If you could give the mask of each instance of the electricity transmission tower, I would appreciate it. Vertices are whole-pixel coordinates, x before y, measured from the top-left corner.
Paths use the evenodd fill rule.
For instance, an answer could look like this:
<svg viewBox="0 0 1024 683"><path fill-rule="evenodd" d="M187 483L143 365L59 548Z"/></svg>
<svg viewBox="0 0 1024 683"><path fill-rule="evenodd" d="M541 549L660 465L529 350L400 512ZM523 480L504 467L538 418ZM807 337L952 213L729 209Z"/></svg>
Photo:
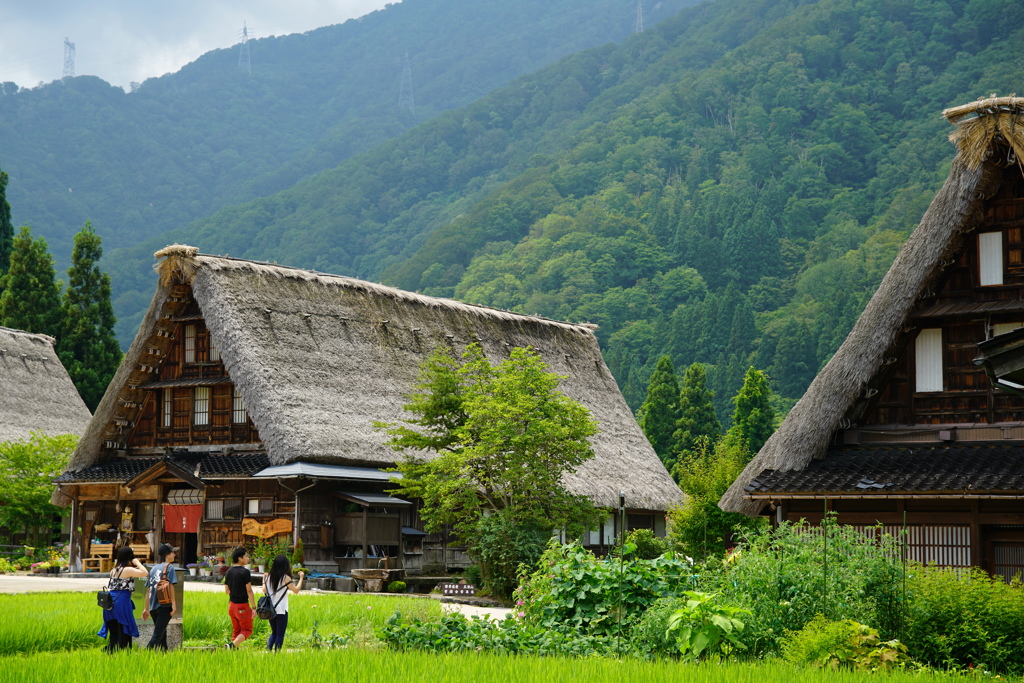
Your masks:
<svg viewBox="0 0 1024 683"><path fill-rule="evenodd" d="M638 0L637 4L636 13L636 24L635 33L642 33L644 29L643 26L643 9L642 0Z"/></svg>
<svg viewBox="0 0 1024 683"><path fill-rule="evenodd" d="M75 45L65 36L64 43L64 57L63 78L71 78L75 77L75 58L76 50Z"/></svg>
<svg viewBox="0 0 1024 683"><path fill-rule="evenodd" d="M401 81L398 105L400 109L407 109L415 116L415 108L412 84L411 66L409 61L408 52L405 53Z"/></svg>
<svg viewBox="0 0 1024 683"><path fill-rule="evenodd" d="M243 28L241 32L242 40L240 47L238 66L239 70L244 70L247 74L251 76L252 72L250 52L249 42L250 36L250 32L245 22L243 22Z"/></svg>

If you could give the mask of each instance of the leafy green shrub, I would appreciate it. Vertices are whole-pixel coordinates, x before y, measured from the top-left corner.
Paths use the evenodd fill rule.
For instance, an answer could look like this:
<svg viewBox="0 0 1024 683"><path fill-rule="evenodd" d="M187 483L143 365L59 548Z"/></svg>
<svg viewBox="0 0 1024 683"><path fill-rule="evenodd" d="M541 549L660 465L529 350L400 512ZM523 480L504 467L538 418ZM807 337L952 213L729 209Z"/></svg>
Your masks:
<svg viewBox="0 0 1024 683"><path fill-rule="evenodd" d="M14 570L13 564L5 558L0 558L0 573L4 573L9 572Z"/></svg>
<svg viewBox="0 0 1024 683"><path fill-rule="evenodd" d="M479 565L470 565L465 570L463 574L463 579L468 583L478 587L482 586L482 574Z"/></svg>
<svg viewBox="0 0 1024 683"><path fill-rule="evenodd" d="M389 583L387 587L387 591L391 593L403 593L406 591L407 585L404 581L397 580Z"/></svg>
<svg viewBox="0 0 1024 683"><path fill-rule="evenodd" d="M668 552L669 546L667 540L656 536L650 529L636 529L626 534L624 549L632 549L632 553L626 553L627 557L646 560L654 559Z"/></svg>
<svg viewBox="0 0 1024 683"><path fill-rule="evenodd" d="M424 622L416 618L405 622L400 612L395 612L376 633L379 639L392 648L399 650L421 650L434 653L448 652L485 651L504 654L525 654L545 656L578 657L614 654L619 644L614 638L582 634L573 629L564 627L550 628L527 624L521 619L510 616L498 621L478 617L468 618L458 613L447 614L439 621Z"/></svg>
<svg viewBox="0 0 1024 683"><path fill-rule="evenodd" d="M551 536L550 529L519 521L505 510L481 519L478 525L478 541L477 554L483 584L491 594L501 597L509 597L518 585L519 568L523 564L530 572L534 568Z"/></svg>
<svg viewBox="0 0 1024 683"><path fill-rule="evenodd" d="M630 630L631 640L631 650L638 655L657 658L666 657L678 657L679 652L675 637L671 635L668 626L670 617L686 603L686 597L666 597L658 600L644 612L634 627Z"/></svg>
<svg viewBox="0 0 1024 683"><path fill-rule="evenodd" d="M726 599L753 612L757 617L748 624L748 640L755 654L775 652L785 631L798 631L818 613L830 619L849 619L877 625L884 636L888 638L897 636L901 611L903 570L898 539L886 534L866 534L854 528L837 525L830 514L821 526L784 523L776 529L755 530L747 534L739 550L724 561L707 563L701 575L700 590L719 593Z"/></svg>
<svg viewBox="0 0 1024 683"><path fill-rule="evenodd" d="M515 594L516 602L528 623L547 628L565 627L596 635L614 635L636 622L648 608L660 598L678 594L680 586L689 581L692 571L690 564L670 554L651 560L598 559L578 543L563 545L553 539L539 562L537 571L522 577L520 587Z"/></svg>
<svg viewBox="0 0 1024 683"><path fill-rule="evenodd" d="M795 632L787 632L781 646L783 657L790 663L832 668L846 668L872 671L882 669L890 670L910 663L906 646L897 640L881 641L877 630L849 619L838 621L829 621L819 614L803 628Z"/></svg>
<svg viewBox="0 0 1024 683"><path fill-rule="evenodd" d="M747 619L752 613L739 607L721 602L716 595L692 591L685 591L686 602L669 617L667 631L675 639L679 652L685 660L696 661L706 656L720 655L728 655L737 650L747 649L741 638L745 625L743 619Z"/></svg>
<svg viewBox="0 0 1024 683"><path fill-rule="evenodd" d="M979 568L946 569L935 567L914 567L908 578L908 604L902 638L914 658L933 666L953 666L961 668L983 665L992 670L1010 673L1024 673L1024 659L1020 656L1024 649L1024 590L1018 581L1008 585L1000 578L993 578Z"/></svg>

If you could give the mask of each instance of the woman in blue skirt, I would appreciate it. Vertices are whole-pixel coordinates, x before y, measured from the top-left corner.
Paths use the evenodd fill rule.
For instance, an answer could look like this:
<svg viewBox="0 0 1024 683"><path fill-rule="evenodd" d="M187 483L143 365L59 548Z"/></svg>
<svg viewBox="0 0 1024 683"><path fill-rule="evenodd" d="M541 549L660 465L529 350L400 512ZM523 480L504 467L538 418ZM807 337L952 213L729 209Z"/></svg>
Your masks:
<svg viewBox="0 0 1024 683"><path fill-rule="evenodd" d="M143 578L148 576L148 570L135 556L133 550L126 545L118 551L115 567L111 570L107 589L110 593L113 603L113 609L103 610L104 625L97 635L109 639L105 649L110 652L132 647L132 637L138 637L139 633L133 613L134 605L132 599L132 593L134 589L134 578Z"/></svg>

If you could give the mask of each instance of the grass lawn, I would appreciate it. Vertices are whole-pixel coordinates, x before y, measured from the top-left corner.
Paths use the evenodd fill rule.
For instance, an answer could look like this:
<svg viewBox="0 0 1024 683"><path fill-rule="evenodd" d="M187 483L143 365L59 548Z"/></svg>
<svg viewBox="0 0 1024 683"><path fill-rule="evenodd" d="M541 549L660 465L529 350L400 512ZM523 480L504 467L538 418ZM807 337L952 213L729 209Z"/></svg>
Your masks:
<svg viewBox="0 0 1024 683"><path fill-rule="evenodd" d="M430 682L505 681L549 683L561 681L616 682L685 681L695 683L840 683L880 678L876 676L793 667L777 661L745 663L686 665L673 661L517 657L484 653L434 655L417 652L396 652L381 648L371 632L397 609L410 616L438 618L442 607L434 600L361 596L349 594L310 594L291 597L286 647L297 651L268 654L263 648L268 625L258 620L255 637L237 653L223 649L183 651L168 654L137 649L111 656L100 651L104 641L95 635L102 621L93 593L36 593L0 596L0 683L59 679L64 683L121 679L129 676L134 680L190 680L227 675L233 680L318 680ZM188 593L184 620L186 645L224 644L230 631L225 596L217 593ZM947 675L898 673L879 677L887 683L951 680ZM310 645L315 622L321 638L340 635L349 643L344 649L315 649Z"/></svg>

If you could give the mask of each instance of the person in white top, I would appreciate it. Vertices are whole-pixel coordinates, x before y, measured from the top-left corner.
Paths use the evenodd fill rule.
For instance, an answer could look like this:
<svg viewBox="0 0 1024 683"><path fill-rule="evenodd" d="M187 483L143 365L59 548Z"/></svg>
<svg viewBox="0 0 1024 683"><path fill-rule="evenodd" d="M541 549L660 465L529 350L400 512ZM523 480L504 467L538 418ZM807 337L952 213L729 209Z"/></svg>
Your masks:
<svg viewBox="0 0 1024 683"><path fill-rule="evenodd" d="M270 619L271 634L268 639L268 650L273 651L282 648L288 620L288 592L297 593L301 590L304 579L304 572L298 571L299 579L297 584L293 582L291 565L287 556L279 553L273 561L269 574L265 576L263 590L274 606L276 616Z"/></svg>

